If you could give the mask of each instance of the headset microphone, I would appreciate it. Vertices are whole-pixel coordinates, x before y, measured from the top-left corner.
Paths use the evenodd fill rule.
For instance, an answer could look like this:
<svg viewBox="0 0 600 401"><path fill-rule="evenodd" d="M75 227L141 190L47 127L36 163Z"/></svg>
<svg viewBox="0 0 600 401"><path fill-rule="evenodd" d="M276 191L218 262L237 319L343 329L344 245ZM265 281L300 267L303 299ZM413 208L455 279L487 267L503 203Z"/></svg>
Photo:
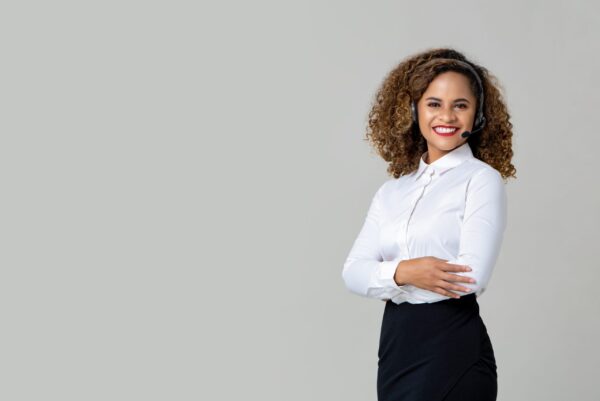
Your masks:
<svg viewBox="0 0 600 401"><path fill-rule="evenodd" d="M464 138L467 138L476 132L481 130L482 128L483 130L483 125L482 125L476 129L472 131L465 131L460 135ZM485 119L484 120L485 122Z"/></svg>

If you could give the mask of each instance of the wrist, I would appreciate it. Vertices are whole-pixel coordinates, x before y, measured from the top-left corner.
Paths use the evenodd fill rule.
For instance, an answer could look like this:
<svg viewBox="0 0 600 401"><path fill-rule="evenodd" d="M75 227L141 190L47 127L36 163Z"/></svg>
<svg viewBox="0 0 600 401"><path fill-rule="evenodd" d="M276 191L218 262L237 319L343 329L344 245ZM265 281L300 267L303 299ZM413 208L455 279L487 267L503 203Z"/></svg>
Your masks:
<svg viewBox="0 0 600 401"><path fill-rule="evenodd" d="M409 279L407 269L407 262L408 261L405 260L401 261L397 264L396 269L394 276L394 280L398 286L406 285L409 284Z"/></svg>

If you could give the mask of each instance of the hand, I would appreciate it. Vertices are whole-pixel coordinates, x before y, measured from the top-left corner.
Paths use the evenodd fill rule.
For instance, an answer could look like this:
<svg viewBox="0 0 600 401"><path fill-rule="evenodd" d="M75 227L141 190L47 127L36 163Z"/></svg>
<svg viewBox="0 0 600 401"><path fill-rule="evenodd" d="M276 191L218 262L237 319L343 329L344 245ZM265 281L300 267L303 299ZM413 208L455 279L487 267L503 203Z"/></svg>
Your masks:
<svg viewBox="0 0 600 401"><path fill-rule="evenodd" d="M460 298L460 295L449 290L465 292L472 291L469 288L452 283L455 282L475 283L474 279L467 277L458 275L453 273L472 271L470 267L461 265L446 263L446 260L430 256L401 261L398 265L394 278L398 285L410 284L420 288L435 292L453 298Z"/></svg>

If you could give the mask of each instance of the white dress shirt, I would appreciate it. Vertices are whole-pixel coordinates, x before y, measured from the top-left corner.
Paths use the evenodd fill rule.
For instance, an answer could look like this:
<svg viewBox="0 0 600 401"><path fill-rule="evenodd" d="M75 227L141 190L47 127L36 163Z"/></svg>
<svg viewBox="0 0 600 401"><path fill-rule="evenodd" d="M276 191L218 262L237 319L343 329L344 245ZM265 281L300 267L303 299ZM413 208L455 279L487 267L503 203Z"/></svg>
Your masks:
<svg viewBox="0 0 600 401"><path fill-rule="evenodd" d="M432 255L453 264L466 265L473 269L469 272L451 272L476 279L476 283L452 282L471 289L468 293L450 290L462 296L475 291L477 297L483 293L491 277L501 246L506 222L507 202L504 182L499 172L486 163L474 157L470 145L466 142L430 164L425 163L426 151L421 157L418 170L398 178L392 178L383 183L373 197L364 223L344 263L342 276L346 286L351 292L374 299L390 300L397 304L407 302L415 304L435 302L451 298L444 295L408 284L399 287L393 279L399 261Z"/></svg>

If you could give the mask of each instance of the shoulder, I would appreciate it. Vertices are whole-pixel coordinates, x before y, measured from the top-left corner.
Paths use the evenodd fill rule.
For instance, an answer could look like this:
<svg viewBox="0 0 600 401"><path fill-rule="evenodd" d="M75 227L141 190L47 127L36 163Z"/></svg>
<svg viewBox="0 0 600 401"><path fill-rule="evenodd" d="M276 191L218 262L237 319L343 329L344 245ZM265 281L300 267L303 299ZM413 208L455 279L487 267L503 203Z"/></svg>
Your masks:
<svg viewBox="0 0 600 401"><path fill-rule="evenodd" d="M375 192L372 199L377 200L383 198L389 195L391 188L392 183L393 179L387 179L389 180L385 180L382 184L381 183Z"/></svg>
<svg viewBox="0 0 600 401"><path fill-rule="evenodd" d="M474 159L470 162L472 170L466 187L467 193L467 202L484 203L488 203L492 202L498 204L504 205L507 201L507 197L505 183L500 173L496 169L484 162L478 159Z"/></svg>
<svg viewBox="0 0 600 401"><path fill-rule="evenodd" d="M401 190L411 175L405 175L398 178L389 178L382 183L379 187L376 195L383 198L387 198L392 196L400 190Z"/></svg>
<svg viewBox="0 0 600 401"><path fill-rule="evenodd" d="M380 185L379 190L381 192L389 191L393 189L397 182L399 180L394 178L390 178L386 180Z"/></svg>
<svg viewBox="0 0 600 401"><path fill-rule="evenodd" d="M479 186L484 185L489 186L504 187L505 183L499 171L483 161L475 158L474 158L469 161L470 179L469 185Z"/></svg>

